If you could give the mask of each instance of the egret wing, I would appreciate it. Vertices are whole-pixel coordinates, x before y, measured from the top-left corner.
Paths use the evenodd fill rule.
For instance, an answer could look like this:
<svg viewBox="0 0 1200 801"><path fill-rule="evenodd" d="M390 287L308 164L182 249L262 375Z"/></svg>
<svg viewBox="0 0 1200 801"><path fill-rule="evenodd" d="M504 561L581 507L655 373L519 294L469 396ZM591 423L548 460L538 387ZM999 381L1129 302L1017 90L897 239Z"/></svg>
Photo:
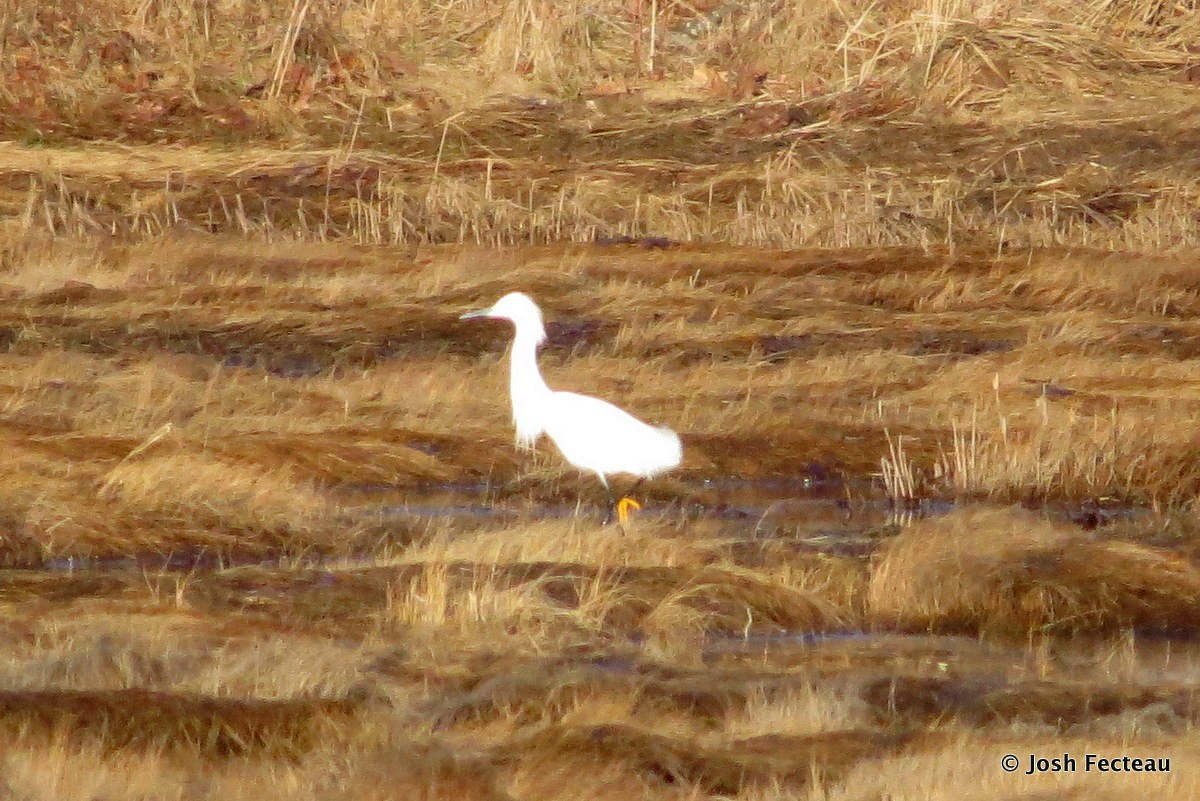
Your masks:
<svg viewBox="0 0 1200 801"><path fill-rule="evenodd" d="M619 473L650 477L678 465L682 457L681 443L677 434L669 429L650 426L609 402L589 396L560 391L552 394L544 410L543 429L569 462L579 468L603 475Z"/></svg>

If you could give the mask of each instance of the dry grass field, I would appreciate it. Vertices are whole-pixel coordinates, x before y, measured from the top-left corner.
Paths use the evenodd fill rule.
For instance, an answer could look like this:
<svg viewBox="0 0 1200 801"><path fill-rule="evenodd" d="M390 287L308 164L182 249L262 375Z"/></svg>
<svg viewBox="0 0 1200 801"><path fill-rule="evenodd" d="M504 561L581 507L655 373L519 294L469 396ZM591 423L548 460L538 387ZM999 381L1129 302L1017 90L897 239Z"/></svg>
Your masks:
<svg viewBox="0 0 1200 801"><path fill-rule="evenodd" d="M0 0L0 726L0 798L41 799L837 799L1195 799L1200 793L1200 12L1194 0L822 0L807 3L656 0L265 0ZM601 395L683 436L683 467L637 489L645 508L625 527L603 524L605 493L543 443L532 455L515 451L506 394L506 326L457 318L519 288L543 304L551 335L540 360L550 385ZM1087 754L1171 759L1167 774L1085 771ZM1077 771L1026 775L1030 756L1077 758Z"/></svg>

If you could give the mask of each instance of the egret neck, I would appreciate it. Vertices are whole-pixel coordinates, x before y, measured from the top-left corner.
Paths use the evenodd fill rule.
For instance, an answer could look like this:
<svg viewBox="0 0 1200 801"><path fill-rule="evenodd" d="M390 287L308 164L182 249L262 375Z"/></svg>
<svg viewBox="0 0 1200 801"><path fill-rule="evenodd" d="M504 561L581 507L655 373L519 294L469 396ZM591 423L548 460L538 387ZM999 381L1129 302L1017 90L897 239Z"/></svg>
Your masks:
<svg viewBox="0 0 1200 801"><path fill-rule="evenodd" d="M546 337L544 327L540 320L529 319L516 326L516 331L510 354L510 393L518 447L529 449L544 430L544 415L552 393L542 377L537 364L537 350Z"/></svg>

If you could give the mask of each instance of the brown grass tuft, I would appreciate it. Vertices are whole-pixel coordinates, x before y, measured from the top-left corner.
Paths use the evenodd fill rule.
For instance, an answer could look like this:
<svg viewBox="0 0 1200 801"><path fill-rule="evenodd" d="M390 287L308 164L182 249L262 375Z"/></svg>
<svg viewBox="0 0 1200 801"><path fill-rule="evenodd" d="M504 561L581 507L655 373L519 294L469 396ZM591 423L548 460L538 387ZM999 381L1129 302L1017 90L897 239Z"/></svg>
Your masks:
<svg viewBox="0 0 1200 801"><path fill-rule="evenodd" d="M870 617L877 626L916 631L966 632L999 635L1113 633L1128 629L1194 633L1200 609L1200 571L1182 557L1163 550L1130 543L1099 541L1021 511L967 509L911 526L880 551L875 560L869 594Z"/></svg>
<svg viewBox="0 0 1200 801"><path fill-rule="evenodd" d="M471 564L426 562L402 568L389 590L389 618L402 624L449 625L467 630L498 625L588 631L603 637L625 638L647 636L658 642L699 645L706 635L729 636L793 631L814 632L844 628L852 616L816 594L746 570L733 568L601 567L558 563Z"/></svg>
<svg viewBox="0 0 1200 801"><path fill-rule="evenodd" d="M668 786L679 783L713 794L737 794L753 787L778 783L800 788L812 780L832 781L859 762L891 752L902 742L899 738L867 732L840 732L804 737L764 736L736 742L724 748L705 748L681 739L664 737L628 725L610 725L585 728L549 728L515 744L516 750L508 758L521 754L537 765L563 758L575 763L574 770L587 771L588 767L614 763Z"/></svg>
<svg viewBox="0 0 1200 801"><path fill-rule="evenodd" d="M191 696L135 690L73 691L7 692L0 695L0 724L6 737L24 741L45 737L98 738L101 746L114 749L173 750L196 753L212 758L252 755L299 757L329 736L339 736L351 728L357 705L351 701L331 700L262 701Z"/></svg>

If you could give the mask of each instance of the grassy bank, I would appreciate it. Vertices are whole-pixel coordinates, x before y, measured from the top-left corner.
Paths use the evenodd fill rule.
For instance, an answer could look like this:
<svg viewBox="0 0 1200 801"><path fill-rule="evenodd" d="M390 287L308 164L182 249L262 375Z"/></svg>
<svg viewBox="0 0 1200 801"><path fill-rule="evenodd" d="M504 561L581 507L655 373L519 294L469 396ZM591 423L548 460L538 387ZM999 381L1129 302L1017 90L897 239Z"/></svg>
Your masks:
<svg viewBox="0 0 1200 801"><path fill-rule="evenodd" d="M0 515L0 785L23 798L805 798L959 798L1196 797L1199 584L1194 503L1200 484L1194 432L1200 412L1196 132L1199 16L1190 3L941 2L857 3L227 2L0 3ZM600 524L604 493L545 446L532 456L514 451L506 391L505 326L457 319L515 288L534 294L550 322L541 362L550 385L601 395L683 436L683 467L639 489L647 508L624 528ZM1025 774L1028 757L1065 754L1171 758L1170 774Z"/></svg>

